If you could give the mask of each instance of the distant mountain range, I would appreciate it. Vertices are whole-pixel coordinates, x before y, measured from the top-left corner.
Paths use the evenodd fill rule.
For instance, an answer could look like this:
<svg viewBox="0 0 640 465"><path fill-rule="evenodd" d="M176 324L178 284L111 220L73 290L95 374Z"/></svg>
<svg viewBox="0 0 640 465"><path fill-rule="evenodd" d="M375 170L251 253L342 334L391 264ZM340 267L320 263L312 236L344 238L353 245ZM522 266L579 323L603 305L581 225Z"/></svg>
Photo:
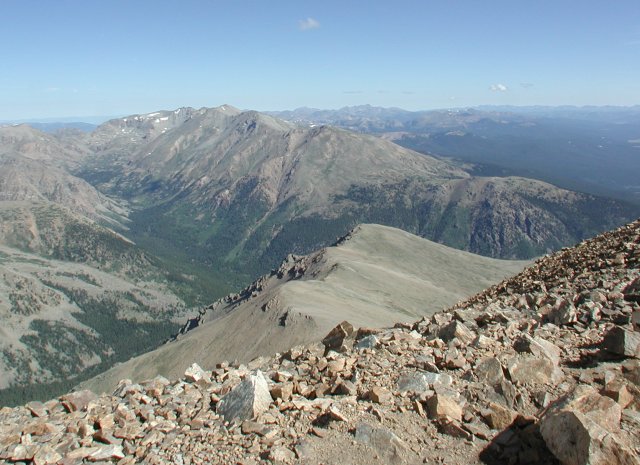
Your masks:
<svg viewBox="0 0 640 465"><path fill-rule="evenodd" d="M640 110L640 106L628 107L527 107L491 106L463 109L412 112L395 108L382 108L365 105L334 110L323 110L304 108L271 114L302 125L328 124L359 132L375 134L417 151L472 164L470 172L480 175L518 175L547 181L564 188L595 194L612 196L640 204Z"/></svg>
<svg viewBox="0 0 640 465"><path fill-rule="evenodd" d="M133 208L130 229L137 241L176 246L196 259L220 267L233 267L250 275L270 269L287 253L306 253L329 243L360 222L374 222L402 228L433 240L481 254L506 258L528 258L573 242L633 217L635 209L618 202L563 190L541 182L519 177L475 177L449 161L407 150L384 139L327 126L304 127L256 112L242 112L227 105L217 108L196 110L188 108L112 120L88 135L64 139L87 146L91 154L75 173L106 194L127 200Z"/></svg>

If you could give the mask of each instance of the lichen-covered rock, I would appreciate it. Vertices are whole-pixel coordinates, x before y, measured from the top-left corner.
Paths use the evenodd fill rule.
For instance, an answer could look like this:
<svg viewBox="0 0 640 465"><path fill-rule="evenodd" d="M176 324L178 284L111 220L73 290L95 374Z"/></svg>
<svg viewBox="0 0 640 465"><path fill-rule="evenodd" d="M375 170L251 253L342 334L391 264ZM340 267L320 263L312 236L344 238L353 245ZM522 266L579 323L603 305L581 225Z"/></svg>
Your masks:
<svg viewBox="0 0 640 465"><path fill-rule="evenodd" d="M510 359L507 363L507 368L511 381L523 384L557 384L563 377L562 372L551 360L545 357L537 357L526 355L518 355Z"/></svg>
<svg viewBox="0 0 640 465"><path fill-rule="evenodd" d="M487 357L478 361L478 363L472 371L475 375L479 382L487 384L491 386L499 385L504 378L503 368L499 360L494 357Z"/></svg>
<svg viewBox="0 0 640 465"><path fill-rule="evenodd" d="M357 442L371 446L375 450L390 463L403 463L406 450L406 446L398 436L388 429L379 427L374 427L366 422L362 422L357 425L355 432L355 439Z"/></svg>

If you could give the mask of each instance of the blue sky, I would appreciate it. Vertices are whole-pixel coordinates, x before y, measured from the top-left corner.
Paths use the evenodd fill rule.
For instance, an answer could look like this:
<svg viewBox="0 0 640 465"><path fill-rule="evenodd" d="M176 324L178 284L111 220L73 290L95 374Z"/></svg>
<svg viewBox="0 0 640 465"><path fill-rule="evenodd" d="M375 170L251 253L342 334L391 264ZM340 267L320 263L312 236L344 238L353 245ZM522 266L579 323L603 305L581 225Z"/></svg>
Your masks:
<svg viewBox="0 0 640 465"><path fill-rule="evenodd" d="M640 105L640 4L639 0L591 1L556 0L518 1L465 0L413 1L198 0L169 1L123 0L2 0L0 87L0 120L65 116L120 115L189 106L215 106L228 103L244 109L277 110L306 106L326 108L363 104L400 107L412 110L492 104L535 105Z"/></svg>

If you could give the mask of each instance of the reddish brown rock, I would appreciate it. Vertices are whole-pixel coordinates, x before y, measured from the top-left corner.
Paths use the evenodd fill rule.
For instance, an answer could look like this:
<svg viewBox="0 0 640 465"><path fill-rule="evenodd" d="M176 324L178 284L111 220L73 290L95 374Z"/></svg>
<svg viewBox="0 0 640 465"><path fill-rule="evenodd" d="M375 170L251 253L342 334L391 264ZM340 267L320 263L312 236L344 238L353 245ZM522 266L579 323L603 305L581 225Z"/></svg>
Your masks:
<svg viewBox="0 0 640 465"><path fill-rule="evenodd" d="M393 402L393 394L387 389L383 387L378 386L374 386L368 393L368 398L373 402L381 404L388 404Z"/></svg>
<svg viewBox="0 0 640 465"><path fill-rule="evenodd" d="M355 339L354 328L348 321L344 321L332 329L322 341L327 350L333 350L339 352L343 352L349 349L348 339Z"/></svg>
<svg viewBox="0 0 640 465"><path fill-rule="evenodd" d="M626 329L615 325L604 337L602 344L603 349L614 354L629 357L640 358L640 332L632 331Z"/></svg>
<svg viewBox="0 0 640 465"><path fill-rule="evenodd" d="M454 420L461 421L462 419L462 409L458 402L453 398L445 394L440 394L436 393L428 399L427 404L429 417L434 419L447 418Z"/></svg>
<svg viewBox="0 0 640 465"><path fill-rule="evenodd" d="M487 409L481 412L489 427L496 430L503 430L511 426L517 417L517 412L499 404L491 402Z"/></svg>
<svg viewBox="0 0 640 465"><path fill-rule="evenodd" d="M634 452L625 444L621 442L619 438L621 411L620 405L611 399L597 393L593 388L586 386L579 386L575 391L562 398L546 412L540 423L540 431L549 449L563 464L572 465L628 465L640 463Z"/></svg>

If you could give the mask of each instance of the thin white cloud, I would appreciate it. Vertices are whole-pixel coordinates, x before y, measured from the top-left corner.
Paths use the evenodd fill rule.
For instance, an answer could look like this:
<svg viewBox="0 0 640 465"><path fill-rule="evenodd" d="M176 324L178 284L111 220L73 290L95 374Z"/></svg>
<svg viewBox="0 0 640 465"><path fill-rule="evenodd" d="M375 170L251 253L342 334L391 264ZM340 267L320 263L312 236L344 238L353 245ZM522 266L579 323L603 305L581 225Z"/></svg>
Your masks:
<svg viewBox="0 0 640 465"><path fill-rule="evenodd" d="M504 92L508 91L508 87L506 85L499 83L497 84L492 84L489 89L492 91L497 92Z"/></svg>
<svg viewBox="0 0 640 465"><path fill-rule="evenodd" d="M529 82L522 82L520 85L524 88L530 88L534 86L534 84Z"/></svg>
<svg viewBox="0 0 640 465"><path fill-rule="evenodd" d="M303 31L314 29L316 29L320 27L320 23L316 19L309 17L303 20L299 20L298 23L299 29Z"/></svg>

